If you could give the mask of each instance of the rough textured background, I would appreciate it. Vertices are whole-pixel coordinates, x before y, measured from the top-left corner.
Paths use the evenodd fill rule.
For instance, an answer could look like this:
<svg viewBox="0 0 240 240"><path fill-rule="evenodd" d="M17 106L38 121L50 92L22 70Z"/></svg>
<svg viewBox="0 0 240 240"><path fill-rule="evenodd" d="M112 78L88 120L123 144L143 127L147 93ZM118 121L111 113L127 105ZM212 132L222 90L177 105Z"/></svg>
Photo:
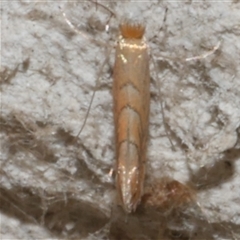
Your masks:
<svg viewBox="0 0 240 240"><path fill-rule="evenodd" d="M1 239L168 239L240 239L240 152L239 148L240 100L240 5L239 1L217 2L194 1L182 2L139 1L118 3L106 1L102 3L117 14L117 19L111 18L109 33L103 32L109 17L109 12L92 3L81 2L68 4L56 1L48 2L11 1L1 2L1 153L0 182L1 200ZM150 194L137 213L127 217L115 206L115 187L109 172L114 165L113 122L112 117L111 77L118 22L125 18L136 19L146 24L146 36L155 64L151 61L152 82L149 144L146 186ZM74 138L83 124L92 94L99 76L101 80L96 93L91 111L84 129L78 138ZM68 27L58 6L63 8L67 15L82 34L77 34ZM186 62L186 58L203 54L213 49L219 43L221 43L217 51L205 58ZM163 126L163 120L160 106L160 91L164 108L166 128L174 148L170 144ZM188 186L176 182L175 188L165 179L174 179ZM99 74L103 62L109 57L104 68ZM165 22L163 21L165 10L168 9Z"/></svg>

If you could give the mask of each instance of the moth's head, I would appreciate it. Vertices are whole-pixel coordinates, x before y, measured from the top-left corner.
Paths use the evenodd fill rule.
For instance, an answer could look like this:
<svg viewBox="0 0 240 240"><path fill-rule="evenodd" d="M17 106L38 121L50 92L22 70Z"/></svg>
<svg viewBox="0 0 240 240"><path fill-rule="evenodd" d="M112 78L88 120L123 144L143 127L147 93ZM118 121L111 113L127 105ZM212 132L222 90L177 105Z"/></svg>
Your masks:
<svg viewBox="0 0 240 240"><path fill-rule="evenodd" d="M122 37L126 39L142 39L143 36L145 31L145 26L140 24L137 24L126 22L123 23L119 25L121 26L119 26Z"/></svg>

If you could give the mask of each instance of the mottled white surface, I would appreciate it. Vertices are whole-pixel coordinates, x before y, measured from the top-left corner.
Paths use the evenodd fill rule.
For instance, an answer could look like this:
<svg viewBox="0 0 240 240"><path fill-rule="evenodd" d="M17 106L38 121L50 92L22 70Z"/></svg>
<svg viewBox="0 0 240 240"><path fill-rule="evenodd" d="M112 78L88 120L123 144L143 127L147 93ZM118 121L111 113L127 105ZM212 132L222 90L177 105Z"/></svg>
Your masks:
<svg viewBox="0 0 240 240"><path fill-rule="evenodd" d="M1 149L0 184L3 203L1 209L1 239L67 239L80 236L90 239L101 238L99 231L109 220L115 193L113 181L109 174L114 165L114 146L111 91L112 81L111 77L114 58L114 42L117 38L118 22L126 18L146 24L146 36L151 52L151 70L154 81L151 87L151 107L147 178L149 182L162 177L168 177L193 186L196 190L196 198L202 213L210 224L222 225L225 230L227 239L239 239L240 209L240 166L239 133L238 129L240 122L240 43L239 39L240 27L240 3L236 1L228 2L171 2L159 3L155 1L147 2L140 1L127 3L101 2L117 15L117 19L112 18L109 24L109 34L104 31L110 13L92 4L55 2L1 1L1 10ZM89 104L99 76L100 81L87 122L78 139L74 139L83 124ZM186 58L204 54L220 43L219 49L202 60L185 62ZM60 5L69 18L82 34L77 34L67 25L60 11ZM165 119L170 139L176 149L172 149L164 128L160 103L159 90L164 107ZM221 230L213 230L212 239L224 239ZM91 222L100 222L99 226L89 227ZM29 67L25 70L23 62L29 60ZM165 23L163 19L166 8L168 8ZM101 72L101 67L106 58L106 64ZM191 240L199 238L191 236Z"/></svg>

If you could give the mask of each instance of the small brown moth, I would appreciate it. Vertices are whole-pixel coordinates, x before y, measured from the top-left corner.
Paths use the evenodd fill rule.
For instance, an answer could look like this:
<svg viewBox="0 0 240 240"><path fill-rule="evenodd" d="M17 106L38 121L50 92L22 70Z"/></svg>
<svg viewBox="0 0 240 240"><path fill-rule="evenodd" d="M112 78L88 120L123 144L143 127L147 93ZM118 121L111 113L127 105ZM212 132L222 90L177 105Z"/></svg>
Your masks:
<svg viewBox="0 0 240 240"><path fill-rule="evenodd" d="M117 161L116 186L120 201L123 208L127 213L134 211L140 202L143 191L143 186L145 174L146 151L148 134L149 120L150 91L149 87L150 83L149 64L148 47L143 37L145 29L144 26L125 23L120 25L120 35L116 50L114 70L113 92L114 104L115 135L116 137L116 155Z"/></svg>

